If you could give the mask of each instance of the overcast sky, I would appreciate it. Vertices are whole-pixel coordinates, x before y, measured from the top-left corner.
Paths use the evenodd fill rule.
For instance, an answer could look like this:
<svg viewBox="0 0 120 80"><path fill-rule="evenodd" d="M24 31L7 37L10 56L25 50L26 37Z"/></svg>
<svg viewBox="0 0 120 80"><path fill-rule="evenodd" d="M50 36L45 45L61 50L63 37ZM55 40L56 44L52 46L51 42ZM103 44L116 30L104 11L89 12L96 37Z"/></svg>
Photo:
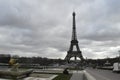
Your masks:
<svg viewBox="0 0 120 80"><path fill-rule="evenodd" d="M76 13L76 19L77 35L79 43L80 50L81 50L84 57L84 58L88 57L89 58L94 58L98 59L99 58L114 57L118 56L118 50L120 50L120 0L0 0L0 54L8 54L31 57L32 56L38 56L52 58L60 58L64 59L70 46L70 44L72 33L72 12L75 11Z"/></svg>

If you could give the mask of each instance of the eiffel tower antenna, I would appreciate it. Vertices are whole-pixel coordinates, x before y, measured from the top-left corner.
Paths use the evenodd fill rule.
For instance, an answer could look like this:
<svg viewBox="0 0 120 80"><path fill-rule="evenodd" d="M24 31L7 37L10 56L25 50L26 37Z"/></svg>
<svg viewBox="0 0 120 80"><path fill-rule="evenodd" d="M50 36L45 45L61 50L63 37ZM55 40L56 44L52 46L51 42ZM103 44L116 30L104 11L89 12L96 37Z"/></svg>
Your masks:
<svg viewBox="0 0 120 80"><path fill-rule="evenodd" d="M74 11L73 14L73 27L72 31L73 29L72 34L72 40L77 40L76 29L75 16L76 15Z"/></svg>
<svg viewBox="0 0 120 80"><path fill-rule="evenodd" d="M73 19L73 24L72 33L72 37L70 47L68 51L67 52L67 56L66 54L65 60L67 60L69 62L72 57L76 58L75 59L76 62L77 58L77 57L81 59L82 62L84 60L82 54L82 53L79 48L77 37L76 30L76 25L75 16L76 16L75 12L72 13ZM76 51L73 50L74 45L76 47Z"/></svg>

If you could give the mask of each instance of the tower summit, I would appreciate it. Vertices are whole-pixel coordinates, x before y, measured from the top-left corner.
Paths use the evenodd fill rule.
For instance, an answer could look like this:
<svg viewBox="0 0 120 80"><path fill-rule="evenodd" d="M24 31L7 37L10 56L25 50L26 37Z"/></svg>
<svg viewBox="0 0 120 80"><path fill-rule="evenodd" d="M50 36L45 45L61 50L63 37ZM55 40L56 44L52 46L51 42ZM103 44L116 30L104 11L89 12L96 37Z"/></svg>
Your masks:
<svg viewBox="0 0 120 80"><path fill-rule="evenodd" d="M77 58L77 57L81 59L82 62L84 60L82 54L82 53L79 48L77 37L76 32L76 26L75 15L76 15L74 11L72 15L73 17L73 23L72 34L72 38L69 50L67 52L67 56L66 54L65 60L67 60L69 62L72 57L76 58L75 59L76 62ZM76 51L73 50L73 49L75 45Z"/></svg>

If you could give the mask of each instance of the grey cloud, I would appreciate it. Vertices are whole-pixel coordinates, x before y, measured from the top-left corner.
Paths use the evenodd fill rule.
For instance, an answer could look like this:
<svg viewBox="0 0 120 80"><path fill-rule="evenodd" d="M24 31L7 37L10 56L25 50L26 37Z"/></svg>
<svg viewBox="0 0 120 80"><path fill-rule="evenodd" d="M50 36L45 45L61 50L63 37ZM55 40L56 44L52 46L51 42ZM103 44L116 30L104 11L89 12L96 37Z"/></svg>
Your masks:
<svg viewBox="0 0 120 80"><path fill-rule="evenodd" d="M101 58L106 57L106 55L110 56L111 57L115 56L117 54L113 54L119 50L119 40L120 40L119 36L120 30L119 26L120 16L119 17L120 12L120 8L119 1L111 0L112 1L106 0L70 0L72 1L66 0L43 0L45 1L39 0L15 0L17 1L11 0L1 0L0 3L0 53L5 53L16 54L22 56L40 56L52 58L64 58L69 48L70 44L72 29L72 13L75 9L76 13L76 19L77 31L79 43L79 45L83 53L84 57L97 58ZM100 55L103 54L105 55Z"/></svg>

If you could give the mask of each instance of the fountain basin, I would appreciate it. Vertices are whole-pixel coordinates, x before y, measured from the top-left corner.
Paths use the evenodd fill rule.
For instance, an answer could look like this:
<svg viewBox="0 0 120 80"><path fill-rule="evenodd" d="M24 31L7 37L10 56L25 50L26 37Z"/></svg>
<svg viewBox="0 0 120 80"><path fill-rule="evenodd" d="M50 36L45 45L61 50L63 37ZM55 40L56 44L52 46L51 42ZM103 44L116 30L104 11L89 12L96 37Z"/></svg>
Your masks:
<svg viewBox="0 0 120 80"><path fill-rule="evenodd" d="M19 71L21 70L17 71L11 71L3 70L5 71L1 70L0 71L0 77L3 78L11 78L9 79L13 78L17 79L27 77L34 71L30 69L31 70L27 70L21 71L23 70Z"/></svg>

